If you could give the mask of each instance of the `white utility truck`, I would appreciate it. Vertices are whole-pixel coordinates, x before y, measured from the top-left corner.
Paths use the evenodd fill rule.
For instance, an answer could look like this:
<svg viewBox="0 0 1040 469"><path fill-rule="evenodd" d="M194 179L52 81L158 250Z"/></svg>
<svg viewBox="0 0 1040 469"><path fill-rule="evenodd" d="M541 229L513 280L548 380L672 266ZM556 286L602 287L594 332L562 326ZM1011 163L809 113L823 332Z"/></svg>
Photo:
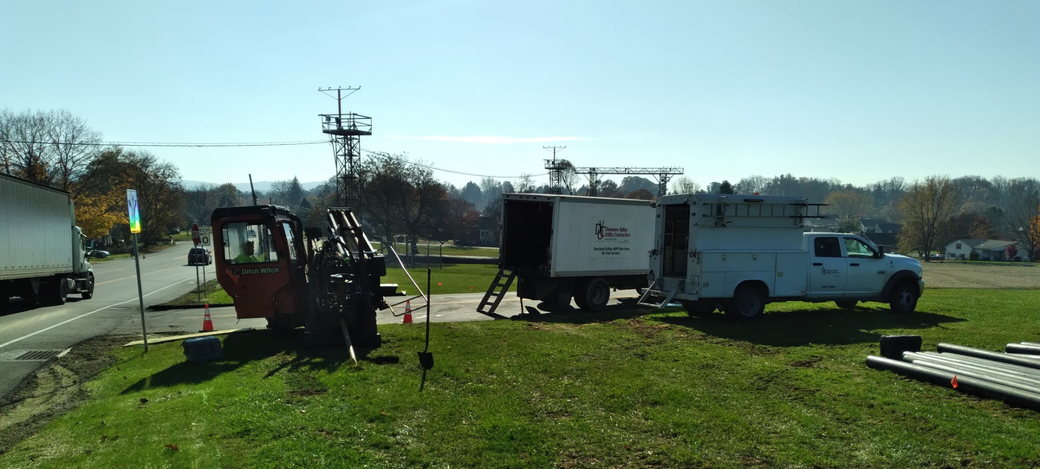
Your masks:
<svg viewBox="0 0 1040 469"><path fill-rule="evenodd" d="M827 218L819 213L821 204L809 204L804 198L783 196L695 194L662 197L657 204L656 239L650 258L649 288L640 300L641 304L664 305L677 300L691 314L712 312L720 308L729 316L748 319L761 315L767 303L780 301L835 302L839 307L850 308L861 302L887 302L893 311L904 313L913 311L923 291L922 268L917 260L895 254L888 254L865 238L845 233L806 232L805 220L812 218Z"/></svg>
<svg viewBox="0 0 1040 469"><path fill-rule="evenodd" d="M80 293L83 299L91 299L94 289L94 275L84 249L82 231L75 224L74 208L68 193L0 173L0 308L6 307L9 297L16 296L49 304L64 304L69 293Z"/></svg>
<svg viewBox="0 0 1040 469"><path fill-rule="evenodd" d="M538 300L551 304L568 305L572 299L583 310L596 311L607 305L611 289L635 289L647 286L648 254L653 245L655 212L650 201L625 199L537 194L503 194L499 273L477 311L492 313L514 278L518 278L517 295L522 298Z"/></svg>

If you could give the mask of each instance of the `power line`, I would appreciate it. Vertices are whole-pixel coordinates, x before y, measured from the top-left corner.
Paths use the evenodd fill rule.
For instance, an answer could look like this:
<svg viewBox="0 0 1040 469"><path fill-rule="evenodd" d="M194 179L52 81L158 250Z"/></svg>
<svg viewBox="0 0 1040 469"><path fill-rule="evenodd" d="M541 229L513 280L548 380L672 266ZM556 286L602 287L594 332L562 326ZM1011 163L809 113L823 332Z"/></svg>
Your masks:
<svg viewBox="0 0 1040 469"><path fill-rule="evenodd" d="M245 143L179 143L145 142L73 142L63 143L63 145L80 146L114 146L137 147L191 147L195 148L210 147L228 148L233 147L258 147L310 145L319 144L328 144L328 141L297 141L295 142L267 142ZM517 179L523 176L484 175L451 170L419 163L410 163L423 167L447 173L476 177L490 177L496 179ZM0 139L0 142L16 144L33 144L42 142ZM367 153L373 154L386 153L371 150L361 150ZM531 177L547 175L547 173L530 174Z"/></svg>
<svg viewBox="0 0 1040 469"><path fill-rule="evenodd" d="M265 142L243 143L174 143L152 142L62 142L61 145L66 146L114 146L137 147L254 147L277 146L292 146L322 144L327 144L327 141L297 141L293 142ZM37 141L9 140L3 138L2 143L21 144L49 144L49 142Z"/></svg>

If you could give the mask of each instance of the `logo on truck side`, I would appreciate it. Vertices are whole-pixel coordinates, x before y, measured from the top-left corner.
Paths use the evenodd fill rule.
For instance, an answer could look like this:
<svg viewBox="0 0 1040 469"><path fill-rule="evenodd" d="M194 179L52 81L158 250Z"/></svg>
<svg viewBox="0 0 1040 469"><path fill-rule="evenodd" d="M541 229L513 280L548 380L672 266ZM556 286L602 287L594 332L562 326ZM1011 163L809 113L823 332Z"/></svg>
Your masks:
<svg viewBox="0 0 1040 469"><path fill-rule="evenodd" d="M625 227L610 227L606 225L604 221L600 220L595 227L595 234L598 240L601 240L605 238L612 238L616 239L625 238L630 238L631 235Z"/></svg>

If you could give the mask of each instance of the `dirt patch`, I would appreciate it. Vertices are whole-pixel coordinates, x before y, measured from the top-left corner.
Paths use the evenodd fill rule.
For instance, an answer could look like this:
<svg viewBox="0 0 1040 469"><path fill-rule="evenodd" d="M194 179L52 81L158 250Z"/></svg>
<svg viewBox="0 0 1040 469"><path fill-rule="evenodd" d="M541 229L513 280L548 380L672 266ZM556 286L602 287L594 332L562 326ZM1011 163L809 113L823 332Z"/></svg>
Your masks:
<svg viewBox="0 0 1040 469"><path fill-rule="evenodd" d="M922 262L923 274L926 286L937 288L1007 289L1040 289L1040 265L1031 263L991 265L981 263L939 262Z"/></svg>
<svg viewBox="0 0 1040 469"><path fill-rule="evenodd" d="M8 394L0 403L0 454L4 454L24 438L34 434L50 421L86 401L89 397L82 385L101 371L115 364L117 360L111 352L134 338L133 336L104 336L88 340L76 345L64 356L52 360L40 368L17 389Z"/></svg>

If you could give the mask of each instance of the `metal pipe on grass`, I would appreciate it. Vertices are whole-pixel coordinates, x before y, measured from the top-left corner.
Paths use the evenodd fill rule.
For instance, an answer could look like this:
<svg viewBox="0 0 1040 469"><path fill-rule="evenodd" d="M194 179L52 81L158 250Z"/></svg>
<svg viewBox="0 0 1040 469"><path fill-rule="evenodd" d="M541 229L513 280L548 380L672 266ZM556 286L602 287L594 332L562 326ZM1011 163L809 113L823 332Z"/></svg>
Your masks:
<svg viewBox="0 0 1040 469"><path fill-rule="evenodd" d="M1032 392L990 382L967 376L962 377L956 374L887 358L874 356L868 356L866 360L867 366L876 369L892 371L905 376L946 387L953 387L952 381L956 375L957 379L956 390L981 397L1000 399L1008 404L1040 411L1040 393Z"/></svg>

